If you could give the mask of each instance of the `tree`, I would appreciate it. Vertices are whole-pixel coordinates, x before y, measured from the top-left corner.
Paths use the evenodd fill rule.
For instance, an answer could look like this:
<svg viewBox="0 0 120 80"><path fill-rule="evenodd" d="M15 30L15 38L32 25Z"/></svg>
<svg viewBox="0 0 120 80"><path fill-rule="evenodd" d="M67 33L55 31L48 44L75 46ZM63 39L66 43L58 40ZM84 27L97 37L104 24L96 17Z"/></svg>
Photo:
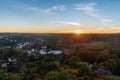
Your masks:
<svg viewBox="0 0 120 80"><path fill-rule="evenodd" d="M53 71L49 72L44 78L44 80L60 80L59 77L59 72Z"/></svg>
<svg viewBox="0 0 120 80"><path fill-rule="evenodd" d="M45 75L44 80L75 80L76 77L71 73L70 74L69 70L65 70L60 72L54 71L52 71L46 74L46 77Z"/></svg>
<svg viewBox="0 0 120 80"><path fill-rule="evenodd" d="M113 76L108 79L110 80L120 80L120 77L116 76Z"/></svg>
<svg viewBox="0 0 120 80"><path fill-rule="evenodd" d="M115 59L110 59L102 63L100 63L100 66L104 66L108 68L112 73L115 73L115 69L117 68L117 64Z"/></svg>
<svg viewBox="0 0 120 80"><path fill-rule="evenodd" d="M86 62L77 62L76 67L80 68L80 70L84 73L85 73L90 71L89 66Z"/></svg>
<svg viewBox="0 0 120 80"><path fill-rule="evenodd" d="M60 80L74 80L74 75L69 72L69 70L65 70L59 73L61 74L59 76Z"/></svg>
<svg viewBox="0 0 120 80"><path fill-rule="evenodd" d="M59 68L60 66L60 62L56 61L54 61L50 63L50 66L51 70L55 70Z"/></svg>
<svg viewBox="0 0 120 80"><path fill-rule="evenodd" d="M82 61L81 60L79 57L75 56L71 56L71 57L65 60L65 64L66 64L70 66L74 67L78 61Z"/></svg>
<svg viewBox="0 0 120 80"><path fill-rule="evenodd" d="M22 80L22 78L17 74L10 73L4 70L0 70L0 80Z"/></svg>

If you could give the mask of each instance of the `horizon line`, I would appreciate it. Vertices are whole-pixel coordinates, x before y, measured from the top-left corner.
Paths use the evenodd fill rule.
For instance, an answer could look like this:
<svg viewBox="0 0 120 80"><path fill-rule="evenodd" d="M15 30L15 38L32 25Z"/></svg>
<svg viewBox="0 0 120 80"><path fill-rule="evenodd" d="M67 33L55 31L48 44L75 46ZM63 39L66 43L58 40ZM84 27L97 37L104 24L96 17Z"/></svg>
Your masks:
<svg viewBox="0 0 120 80"><path fill-rule="evenodd" d="M20 34L24 33L29 34L76 34L73 32L69 33L65 32L67 33L60 33L50 32L46 33L42 32L0 32L1 33L16 33ZM118 33L112 32L114 33L79 33L82 34L120 34L120 32Z"/></svg>

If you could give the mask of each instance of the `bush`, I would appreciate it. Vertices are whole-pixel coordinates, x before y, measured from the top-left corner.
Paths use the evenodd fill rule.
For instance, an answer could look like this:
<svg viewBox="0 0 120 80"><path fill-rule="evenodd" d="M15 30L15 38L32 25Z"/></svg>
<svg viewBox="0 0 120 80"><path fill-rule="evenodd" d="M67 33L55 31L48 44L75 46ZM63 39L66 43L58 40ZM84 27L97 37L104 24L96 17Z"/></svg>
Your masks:
<svg viewBox="0 0 120 80"><path fill-rule="evenodd" d="M44 78L44 80L60 80L59 77L59 73L55 71L52 71L48 73Z"/></svg>
<svg viewBox="0 0 120 80"><path fill-rule="evenodd" d="M89 66L86 62L77 62L76 66L78 69L79 67L81 71L85 73L90 71Z"/></svg>

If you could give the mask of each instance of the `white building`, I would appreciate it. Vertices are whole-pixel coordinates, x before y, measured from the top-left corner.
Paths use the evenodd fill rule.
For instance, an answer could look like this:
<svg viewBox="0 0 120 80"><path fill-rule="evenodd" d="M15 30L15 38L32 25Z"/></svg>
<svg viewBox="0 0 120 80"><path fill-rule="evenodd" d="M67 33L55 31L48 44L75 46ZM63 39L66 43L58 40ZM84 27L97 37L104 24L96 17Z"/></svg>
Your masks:
<svg viewBox="0 0 120 80"><path fill-rule="evenodd" d="M53 50L48 52L50 55L50 53L57 54L61 54L62 52L63 51Z"/></svg>

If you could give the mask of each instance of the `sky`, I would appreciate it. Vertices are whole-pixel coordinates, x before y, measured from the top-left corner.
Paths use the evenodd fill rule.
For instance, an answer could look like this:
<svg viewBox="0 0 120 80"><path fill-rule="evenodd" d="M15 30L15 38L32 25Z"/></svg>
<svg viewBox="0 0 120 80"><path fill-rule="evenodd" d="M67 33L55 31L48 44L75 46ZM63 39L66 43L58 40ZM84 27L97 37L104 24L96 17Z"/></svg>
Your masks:
<svg viewBox="0 0 120 80"><path fill-rule="evenodd" d="M0 0L0 32L14 32L41 33L70 33L75 31L78 30L83 33L120 33L120 25L119 21L120 17L120 0Z"/></svg>

